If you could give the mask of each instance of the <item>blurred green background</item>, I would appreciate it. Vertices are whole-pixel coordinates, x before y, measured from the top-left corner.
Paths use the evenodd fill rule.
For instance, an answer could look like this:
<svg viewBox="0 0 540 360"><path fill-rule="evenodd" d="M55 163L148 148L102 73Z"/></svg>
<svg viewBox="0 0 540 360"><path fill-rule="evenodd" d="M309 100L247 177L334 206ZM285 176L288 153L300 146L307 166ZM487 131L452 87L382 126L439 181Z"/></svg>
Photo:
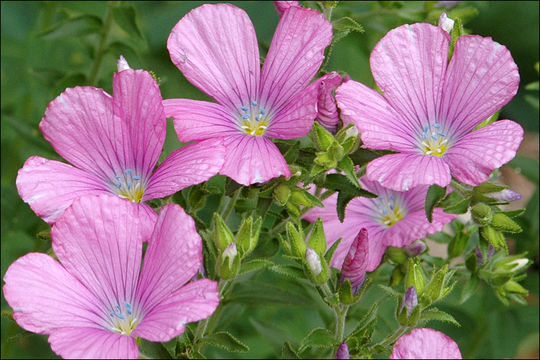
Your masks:
<svg viewBox="0 0 540 360"><path fill-rule="evenodd" d="M49 242L36 238L36 233L48 228L18 196L15 184L17 172L29 156L36 155L58 160L62 160L41 136L38 125L48 104L67 87L93 84L112 93L112 77L119 55L124 55L132 67L151 70L159 77L163 98L209 99L186 81L170 59L165 45L170 31L182 16L202 2L125 2L114 4L126 10L110 23L110 33L100 48L101 34L108 12L106 2L3 2L1 9L1 274L17 258L31 251L47 252L50 248ZM491 358L514 357L538 358L538 90L526 85L539 80L535 65L538 61L538 2L502 1L498 2L463 2L449 9L449 13L461 16L470 33L488 36L509 48L519 68L521 81L519 93L504 109L500 117L518 121L526 129L526 136L516 160L502 170L503 180L525 196L520 205L528 207L526 213L517 219L526 230L509 241L515 252L527 251L534 262L524 286L531 291L527 306L503 306L488 287L482 287L477 296L457 307L459 288L438 307L456 316L462 328L433 322L430 326L446 333L458 343L465 357ZM241 297L243 287L257 286L255 282L247 282L235 288L239 301L226 307L218 327L226 329L250 346L250 353L233 354L211 347L206 347L205 354L212 357L275 357L281 355L281 345L286 341L296 344L312 329L332 321L332 315L323 303L317 302L310 287L262 270L251 278L286 289L288 301L277 302L276 298L258 299L256 304ZM435 2L343 2L334 11L334 19L348 14L363 26L365 33L352 32L337 44L325 69L342 71L370 86L374 85L369 69L369 53L379 39L389 30L402 24L428 20L434 24L445 7ZM2 295L1 358L55 358L44 336L25 332L10 318L9 309ZM271 2L246 1L234 3L247 11L255 26L262 54L266 52L279 19ZM381 337L395 327L393 316L393 301L375 288L352 312L348 327L353 325L375 300L381 303L383 316L378 322L375 337ZM180 145L170 123L163 158ZM94 58L103 55L101 64L97 67ZM306 2L308 6L315 7L314 2Z"/></svg>

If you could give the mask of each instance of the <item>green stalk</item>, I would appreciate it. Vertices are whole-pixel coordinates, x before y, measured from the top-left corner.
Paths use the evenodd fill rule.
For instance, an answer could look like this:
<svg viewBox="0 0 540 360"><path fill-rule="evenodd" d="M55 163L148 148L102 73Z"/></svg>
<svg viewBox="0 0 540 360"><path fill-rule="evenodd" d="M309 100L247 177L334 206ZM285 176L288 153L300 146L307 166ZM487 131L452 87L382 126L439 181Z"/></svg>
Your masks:
<svg viewBox="0 0 540 360"><path fill-rule="evenodd" d="M107 42L112 26L113 21L112 14L110 8L114 5L110 1L107 5L106 11L104 19L104 25L101 34L99 43L96 51L96 55L89 77L89 84L93 86L97 86L98 76L99 70L105 53Z"/></svg>

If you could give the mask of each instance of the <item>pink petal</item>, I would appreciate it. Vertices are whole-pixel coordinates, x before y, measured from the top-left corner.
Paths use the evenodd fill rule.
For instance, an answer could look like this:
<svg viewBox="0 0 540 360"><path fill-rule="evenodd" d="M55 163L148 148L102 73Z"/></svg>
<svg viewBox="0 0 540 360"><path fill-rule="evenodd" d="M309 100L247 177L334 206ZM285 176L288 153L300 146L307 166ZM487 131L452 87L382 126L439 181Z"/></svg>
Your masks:
<svg viewBox="0 0 540 360"><path fill-rule="evenodd" d="M317 107L318 107L318 112L317 121L328 130L335 133L339 122L339 116L337 110L336 102L332 93L343 80L337 72L331 72L320 78Z"/></svg>
<svg viewBox="0 0 540 360"><path fill-rule="evenodd" d="M161 164L153 175L147 188L144 195L144 201L156 198L161 198L173 194L178 191L189 186L201 183L216 175L221 169L224 161L225 149L222 144L222 139L211 139L186 146L176 150Z"/></svg>
<svg viewBox="0 0 540 360"><path fill-rule="evenodd" d="M193 219L179 206L175 204L169 204L162 208L146 252L144 262L137 287L137 299L142 309L147 312L170 297L172 292L179 288L195 275L200 267L202 260L202 240L197 232Z"/></svg>
<svg viewBox="0 0 540 360"><path fill-rule="evenodd" d="M377 181L383 186L396 191L405 191L419 185L429 185L436 184L443 187L449 184L451 179L449 167L442 158L435 156L416 154L399 153L386 155L375 159L368 164L366 174L368 179L372 181Z"/></svg>
<svg viewBox="0 0 540 360"><path fill-rule="evenodd" d="M391 149L397 151L409 151L416 147L414 139L412 135L416 129L411 128L409 123L404 120L380 94L364 85L353 80L349 80L340 86L336 91L336 99L341 112L342 118L345 124L353 122L360 131L363 144L367 147L374 149Z"/></svg>
<svg viewBox="0 0 540 360"><path fill-rule="evenodd" d="M183 333L186 323L201 320L210 316L215 310L219 303L219 293L216 282L206 279L201 279L188 284L171 294L144 316L143 320L137 327L131 335L144 338L150 341L159 342L163 342L168 341L179 334Z"/></svg>
<svg viewBox="0 0 540 360"><path fill-rule="evenodd" d="M144 179L148 179L161 153L166 133L166 120L163 108L160 90L156 82L148 72L141 70L133 70L129 69L114 74L113 81L113 93L116 114L123 120L119 123L107 124L108 130L120 137L121 142L116 145L120 147L121 152L116 154L123 162L121 170L134 169L141 174Z"/></svg>
<svg viewBox="0 0 540 360"><path fill-rule="evenodd" d="M314 10L297 7L291 7L283 15L275 32L271 45L264 63L261 78L261 93L260 99L263 107L277 111L290 102L300 91L306 87L317 72L324 58L324 49L330 44L332 36L332 27L322 14Z"/></svg>
<svg viewBox="0 0 540 360"><path fill-rule="evenodd" d="M174 117L174 126L180 141L185 142L196 140L202 140L215 137L221 137L238 134L241 130L234 122L232 113L225 107L221 105L204 101L200 101L187 99L168 99L163 101L166 117Z"/></svg>
<svg viewBox="0 0 540 360"><path fill-rule="evenodd" d="M259 53L256 36L253 26L247 14L241 9L229 4L205 4L193 10L183 17L174 27L168 39L167 46L173 62L190 82L222 104L234 110L239 110L241 106L248 106L252 100L257 100L259 92L258 88L260 69Z"/></svg>
<svg viewBox="0 0 540 360"><path fill-rule="evenodd" d="M523 138L523 130L520 125L510 120L501 120L466 135L448 149L444 157L450 167L452 175L458 180L471 185L477 185L487 180L492 171L513 159L520 144Z"/></svg>
<svg viewBox="0 0 540 360"><path fill-rule="evenodd" d="M107 316L117 303L123 305L124 301L133 303L134 295L139 272L142 253L142 243L149 239L157 217L153 210L147 205L130 202L115 196L84 196L74 201L72 205L56 223L51 232L53 250L64 267L102 301L103 311Z"/></svg>
<svg viewBox="0 0 540 360"><path fill-rule="evenodd" d="M379 42L371 53L370 64L375 81L384 94L389 103L400 113L402 120L406 122L408 127L414 129L421 129L430 122L436 121L441 100L448 57L449 34L435 26L424 23L417 23L412 25L403 25L388 32Z"/></svg>
<svg viewBox="0 0 540 360"><path fill-rule="evenodd" d="M353 241L344 260L341 273L341 280L350 280L354 293L361 287L365 279L369 256L369 242L367 230L363 227Z"/></svg>
<svg viewBox="0 0 540 360"><path fill-rule="evenodd" d="M23 167L19 170L16 183L19 194L24 201L29 204L36 214L49 224L53 224L66 208L70 206L73 200L84 195L106 193L110 193L111 191L104 181L98 178L90 172L84 171L64 163L36 156L32 156L25 163Z"/></svg>
<svg viewBox="0 0 540 360"><path fill-rule="evenodd" d="M299 7L300 7L300 5L299 1L274 1L274 5L279 16L281 17L285 11L294 6Z"/></svg>
<svg viewBox="0 0 540 360"><path fill-rule="evenodd" d="M290 177L291 173L285 160L274 143L270 140L266 138L258 136L242 135L237 135L224 138L224 144L226 151L224 164L220 173L230 177L238 183L247 186L256 183L266 182L272 178L281 176Z"/></svg>
<svg viewBox="0 0 540 360"><path fill-rule="evenodd" d="M69 326L82 326L99 328L103 326L102 313L99 307L99 303L92 293L77 280L63 267L50 256L40 253L30 253L20 258L10 265L4 277L5 284L3 288L5 298L9 305L14 311L13 316L16 322L26 330L38 333L50 334L55 328Z"/></svg>
<svg viewBox="0 0 540 360"><path fill-rule="evenodd" d="M447 120L451 127L450 133L454 133L457 139L469 132L482 121L490 116L510 101L517 92L519 83L519 75L517 67L506 47L499 44L491 39L475 35L465 35L458 39L446 76L445 88L440 117Z"/></svg>
<svg viewBox="0 0 540 360"><path fill-rule="evenodd" d="M49 338L49 342L53 351L64 358L77 359L138 359L139 352L134 338L100 329L79 327L64 327L53 331Z"/></svg>
<svg viewBox="0 0 540 360"><path fill-rule="evenodd" d="M458 346L453 340L441 332L428 328L418 328L413 330L409 333L400 337L394 345L393 352L390 357L392 359L461 359L462 357Z"/></svg>

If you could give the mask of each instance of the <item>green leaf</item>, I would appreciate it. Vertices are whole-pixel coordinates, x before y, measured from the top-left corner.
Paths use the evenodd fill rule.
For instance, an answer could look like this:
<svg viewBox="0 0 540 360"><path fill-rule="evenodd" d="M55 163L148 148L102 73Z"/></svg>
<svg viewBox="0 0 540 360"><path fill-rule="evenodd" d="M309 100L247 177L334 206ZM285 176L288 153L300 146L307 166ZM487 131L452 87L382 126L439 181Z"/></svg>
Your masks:
<svg viewBox="0 0 540 360"><path fill-rule="evenodd" d="M257 281L246 280L236 285L233 292L230 295L223 303L237 303L255 306L270 305L274 306L278 304L287 305L300 305L304 306L311 302L306 293L304 292L293 291L283 284L282 283L283 288L266 283L262 283Z"/></svg>
<svg viewBox="0 0 540 360"><path fill-rule="evenodd" d="M329 330L325 328L320 327L312 330L309 334L305 336L300 345L298 352L300 353L304 351L307 347L312 346L325 347L329 347L334 346L337 342L333 335Z"/></svg>
<svg viewBox="0 0 540 360"><path fill-rule="evenodd" d="M477 290L479 285L479 280L478 278L475 274L471 274L471 275L468 282L467 283L463 288L458 304L460 305L467 301Z"/></svg>
<svg viewBox="0 0 540 360"><path fill-rule="evenodd" d="M507 211L502 211L501 213L511 218L516 217L524 213L527 210L524 208L520 209L519 209Z"/></svg>
<svg viewBox="0 0 540 360"><path fill-rule="evenodd" d="M138 38L142 40L143 39L143 35L138 26L136 16L137 18L135 7L132 5L127 5L123 4L123 5L112 8L112 14L115 21L121 28L129 34L134 35Z"/></svg>
<svg viewBox="0 0 540 360"><path fill-rule="evenodd" d="M261 269L262 268L272 266L274 263L271 261L263 259L255 259L242 264L239 273L240 274L244 274Z"/></svg>
<svg viewBox="0 0 540 360"><path fill-rule="evenodd" d="M357 188L361 188L361 186L359 182L354 168L354 164L350 158L349 156L344 156L338 163L338 169L343 171L348 180L352 182Z"/></svg>
<svg viewBox="0 0 540 360"><path fill-rule="evenodd" d="M446 206L448 207L443 208L443 211L450 214L463 214L467 212L471 199L471 197L467 197L452 205Z"/></svg>
<svg viewBox="0 0 540 360"><path fill-rule="evenodd" d="M340 243L342 239L341 237L336 241L335 241L333 245L327 250L324 256L325 259L327 263L330 263L333 255Z"/></svg>
<svg viewBox="0 0 540 360"><path fill-rule="evenodd" d="M201 339L200 342L206 344L219 347L230 352L245 352L249 351L249 347L236 338L228 332L222 331L209 335L208 335Z"/></svg>
<svg viewBox="0 0 540 360"><path fill-rule="evenodd" d="M161 343L157 342L151 342L141 338L137 338L138 348L139 346L140 355L144 355L146 358L163 359L172 359L172 357L168 350Z"/></svg>
<svg viewBox="0 0 540 360"><path fill-rule="evenodd" d="M347 205L355 196L349 193L345 192L339 192L336 204L336 207L339 220L343 223L345 215L345 210Z"/></svg>
<svg viewBox="0 0 540 360"><path fill-rule="evenodd" d="M347 339L358 336L364 332L364 330L371 326L372 323L376 320L378 309L379 303L375 302L367 312L358 323L359 324L351 333L347 338Z"/></svg>
<svg viewBox="0 0 540 360"><path fill-rule="evenodd" d="M303 270L295 266L289 265L275 265L270 268L270 270L271 270L282 275L287 276L293 278L304 279L306 278L305 274Z"/></svg>
<svg viewBox="0 0 540 360"><path fill-rule="evenodd" d="M432 220L433 209L437 206L444 197L446 193L446 188L438 186L434 184L430 186L427 192L425 202L425 211L427 219L431 224Z"/></svg>
<svg viewBox="0 0 540 360"><path fill-rule="evenodd" d="M362 25L360 24L355 20L350 17L343 17L332 22L333 27L335 31L341 32L345 32L350 33L348 32L355 31L361 33L365 31Z"/></svg>
<svg viewBox="0 0 540 360"><path fill-rule="evenodd" d="M402 296L403 295L390 287L380 284L378 284L379 287L388 294L398 299L401 299Z"/></svg>
<svg viewBox="0 0 540 360"><path fill-rule="evenodd" d="M51 28L46 30L37 35L42 38L49 40L67 37L71 37L75 38L90 34L99 32L102 27L102 22L99 17L92 15L82 15L78 16L72 17L58 23Z"/></svg>
<svg viewBox="0 0 540 360"><path fill-rule="evenodd" d="M500 111L500 110L498 111L486 119L481 122L480 124L475 127L473 131L477 130L486 126L494 122L498 119Z"/></svg>
<svg viewBox="0 0 540 360"><path fill-rule="evenodd" d="M460 327L461 325L457 322L453 316L443 311L442 311L435 307L434 307L422 312L420 319L420 320L431 321L433 320L440 321L448 322L453 324L456 326Z"/></svg>
<svg viewBox="0 0 540 360"><path fill-rule="evenodd" d="M288 341L284 343L282 349L282 353L281 358L286 359L300 359L300 358L297 353L292 347L290 343Z"/></svg>

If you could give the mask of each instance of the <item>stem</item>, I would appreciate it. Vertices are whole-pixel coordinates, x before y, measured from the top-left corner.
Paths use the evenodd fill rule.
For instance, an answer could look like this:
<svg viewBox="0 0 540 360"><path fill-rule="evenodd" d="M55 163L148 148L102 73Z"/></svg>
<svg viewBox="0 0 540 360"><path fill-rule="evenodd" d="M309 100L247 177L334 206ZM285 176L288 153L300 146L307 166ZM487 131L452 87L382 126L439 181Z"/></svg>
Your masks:
<svg viewBox="0 0 540 360"><path fill-rule="evenodd" d="M341 309L341 306L337 305L337 311L335 311L336 319L336 338L340 344L343 340L345 327L346 317L348 310L349 306L345 306L345 308Z"/></svg>
<svg viewBox="0 0 540 360"><path fill-rule="evenodd" d="M106 45L110 32L112 25L112 13L110 10L111 6L113 6L111 2L108 2L106 10L104 24L101 35L99 43L96 51L96 55L89 77L89 81L90 85L96 86L97 84L99 70L105 53Z"/></svg>
<svg viewBox="0 0 540 360"><path fill-rule="evenodd" d="M378 346L385 346L389 345L393 343L401 336L411 328L407 326L402 326L400 325L389 337L371 347L374 348Z"/></svg>

